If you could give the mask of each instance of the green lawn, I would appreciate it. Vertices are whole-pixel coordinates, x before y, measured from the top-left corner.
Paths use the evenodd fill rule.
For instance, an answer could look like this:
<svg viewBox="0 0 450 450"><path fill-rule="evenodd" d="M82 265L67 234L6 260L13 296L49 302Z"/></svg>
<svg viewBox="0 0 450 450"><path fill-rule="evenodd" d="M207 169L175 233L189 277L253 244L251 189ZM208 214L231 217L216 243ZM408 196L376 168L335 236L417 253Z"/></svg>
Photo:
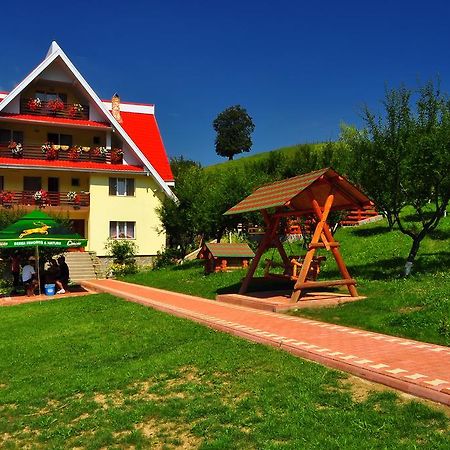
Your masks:
<svg viewBox="0 0 450 450"><path fill-rule="evenodd" d="M0 309L0 447L5 449L40 448L117 448L289 449L337 449L412 448L446 449L450 447L449 420L440 410L407 399L340 373L276 350L213 331L205 327L105 295L88 296Z"/></svg>
<svg viewBox="0 0 450 450"><path fill-rule="evenodd" d="M438 229L429 237L424 240L414 270L414 275L407 280L401 276L404 263L410 247L410 239L397 231L389 232L384 221L353 228L346 228L338 230L336 237L341 244L342 253L352 276L358 280L359 293L368 297L366 300L347 304L335 308L302 310L294 313L327 321L450 346L450 217L442 219ZM220 292L237 292L242 277L246 274L242 271L204 276L200 261L156 271L142 272L126 278L128 281L200 296L212 299ZM333 259L328 253L328 259L320 275L321 279L340 277ZM286 248L289 253L304 254L304 250L293 248ZM266 256L271 257L272 250Z"/></svg>

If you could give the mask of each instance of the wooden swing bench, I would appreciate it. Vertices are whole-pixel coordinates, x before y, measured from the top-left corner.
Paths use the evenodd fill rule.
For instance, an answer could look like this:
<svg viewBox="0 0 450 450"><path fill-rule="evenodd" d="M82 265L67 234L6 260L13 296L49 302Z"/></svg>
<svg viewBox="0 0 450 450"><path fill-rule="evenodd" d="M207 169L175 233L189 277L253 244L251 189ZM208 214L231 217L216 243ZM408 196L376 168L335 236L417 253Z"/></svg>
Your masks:
<svg viewBox="0 0 450 450"><path fill-rule="evenodd" d="M286 267L284 263L275 261L272 259L266 259L265 261L264 278L282 280L297 281L306 256L296 257L292 255L288 257L290 262L290 267ZM306 278L307 281L316 281L320 271L321 264L326 260L326 256L314 256ZM274 273L269 271L273 268L280 268L285 269L283 273Z"/></svg>
<svg viewBox="0 0 450 450"><path fill-rule="evenodd" d="M274 278L295 281L290 301L295 302L300 300L308 289L335 286L346 286L351 297L357 297L356 280L351 277L340 252L340 245L334 238L327 221L330 211L350 210L374 205L368 197L343 177L330 168L327 168L263 186L229 210L225 214L233 214L250 212L258 210L262 213L266 225L264 235L239 291L241 295L246 293L263 253L271 247L276 247L281 257L283 263L276 263L271 260L266 260L264 274L265 278ZM281 218L309 217L312 215L316 216L313 235L306 254L299 258L288 257L278 235L278 230ZM326 258L315 254L320 248L330 252L334 258L341 275L341 279L317 281L321 264ZM278 274L269 272L273 267L281 267L284 271Z"/></svg>

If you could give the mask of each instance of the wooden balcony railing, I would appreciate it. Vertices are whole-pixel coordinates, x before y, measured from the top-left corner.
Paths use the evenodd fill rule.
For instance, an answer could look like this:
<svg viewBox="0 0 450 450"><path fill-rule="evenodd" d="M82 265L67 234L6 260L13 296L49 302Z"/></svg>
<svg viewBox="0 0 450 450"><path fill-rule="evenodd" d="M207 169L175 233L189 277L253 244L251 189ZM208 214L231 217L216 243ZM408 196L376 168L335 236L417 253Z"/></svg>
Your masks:
<svg viewBox="0 0 450 450"><path fill-rule="evenodd" d="M52 101L38 101L37 99L29 98L22 98L20 105L21 114L25 114L57 117L61 118L89 120L89 106L76 103L74 104Z"/></svg>
<svg viewBox="0 0 450 450"><path fill-rule="evenodd" d="M90 196L89 192L78 192L75 198L71 199L67 196L68 192L48 192L43 200L36 200L35 197L36 191L18 191L14 192L8 191L0 191L0 203L3 207L24 206L53 207L64 207L78 209L89 207L90 203Z"/></svg>
<svg viewBox="0 0 450 450"><path fill-rule="evenodd" d="M107 163L111 162L111 156L109 151L104 155L95 155L92 149L88 150L88 147L82 147L81 151L77 153L77 158L75 159L71 158L71 151L64 149L55 150L57 157L53 159L68 161L70 160L76 162L76 161L85 162L87 161L101 163ZM23 158L41 160L49 160L47 154L43 153L40 145L31 145L23 144L22 149L22 154L18 156L13 155L12 151L8 148L8 144L0 144L0 157L5 157L13 159L18 159ZM87 151L84 151L83 148Z"/></svg>

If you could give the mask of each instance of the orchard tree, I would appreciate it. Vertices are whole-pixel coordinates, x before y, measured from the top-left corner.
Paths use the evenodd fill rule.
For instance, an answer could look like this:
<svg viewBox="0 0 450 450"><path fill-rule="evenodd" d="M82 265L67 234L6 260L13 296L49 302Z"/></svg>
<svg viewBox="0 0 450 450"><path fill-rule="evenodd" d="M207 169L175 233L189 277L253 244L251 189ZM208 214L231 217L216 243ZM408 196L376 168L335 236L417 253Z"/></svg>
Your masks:
<svg viewBox="0 0 450 450"><path fill-rule="evenodd" d="M251 118L245 109L239 105L235 105L228 108L219 114L213 122L213 127L217 134L215 141L216 152L219 156L228 157L229 161L233 159L234 155L244 152L249 152L252 145L251 133L253 133L255 126Z"/></svg>
<svg viewBox="0 0 450 450"><path fill-rule="evenodd" d="M364 130L352 135L348 142L353 154L353 165L358 167L356 180L373 200L389 213L401 232L413 239L405 267L405 276L409 275L423 239L438 226L440 220L444 215L450 199L450 104L448 99L431 81L415 92L404 87L387 91L383 103L385 111L383 115L377 115L365 108L363 115L366 126ZM415 221L405 221L404 208L413 208Z"/></svg>

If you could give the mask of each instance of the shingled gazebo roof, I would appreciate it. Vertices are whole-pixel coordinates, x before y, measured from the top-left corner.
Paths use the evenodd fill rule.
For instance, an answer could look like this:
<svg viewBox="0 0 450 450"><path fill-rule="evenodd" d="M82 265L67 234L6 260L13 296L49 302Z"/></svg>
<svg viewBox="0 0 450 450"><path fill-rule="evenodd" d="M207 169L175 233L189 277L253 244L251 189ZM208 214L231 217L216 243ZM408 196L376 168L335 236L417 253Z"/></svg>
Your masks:
<svg viewBox="0 0 450 450"><path fill-rule="evenodd" d="M245 243L238 243L234 244L226 243L206 243L205 245L214 257L234 257L253 258L255 255L251 248Z"/></svg>
<svg viewBox="0 0 450 450"><path fill-rule="evenodd" d="M342 210L360 208L372 204L371 200L355 186L331 168L326 168L266 185L259 188L239 203L226 211L225 215L237 214L273 208L285 208L292 211L309 213L312 209L311 198L317 200L319 204L323 204L328 195L333 191L334 199L332 210Z"/></svg>

